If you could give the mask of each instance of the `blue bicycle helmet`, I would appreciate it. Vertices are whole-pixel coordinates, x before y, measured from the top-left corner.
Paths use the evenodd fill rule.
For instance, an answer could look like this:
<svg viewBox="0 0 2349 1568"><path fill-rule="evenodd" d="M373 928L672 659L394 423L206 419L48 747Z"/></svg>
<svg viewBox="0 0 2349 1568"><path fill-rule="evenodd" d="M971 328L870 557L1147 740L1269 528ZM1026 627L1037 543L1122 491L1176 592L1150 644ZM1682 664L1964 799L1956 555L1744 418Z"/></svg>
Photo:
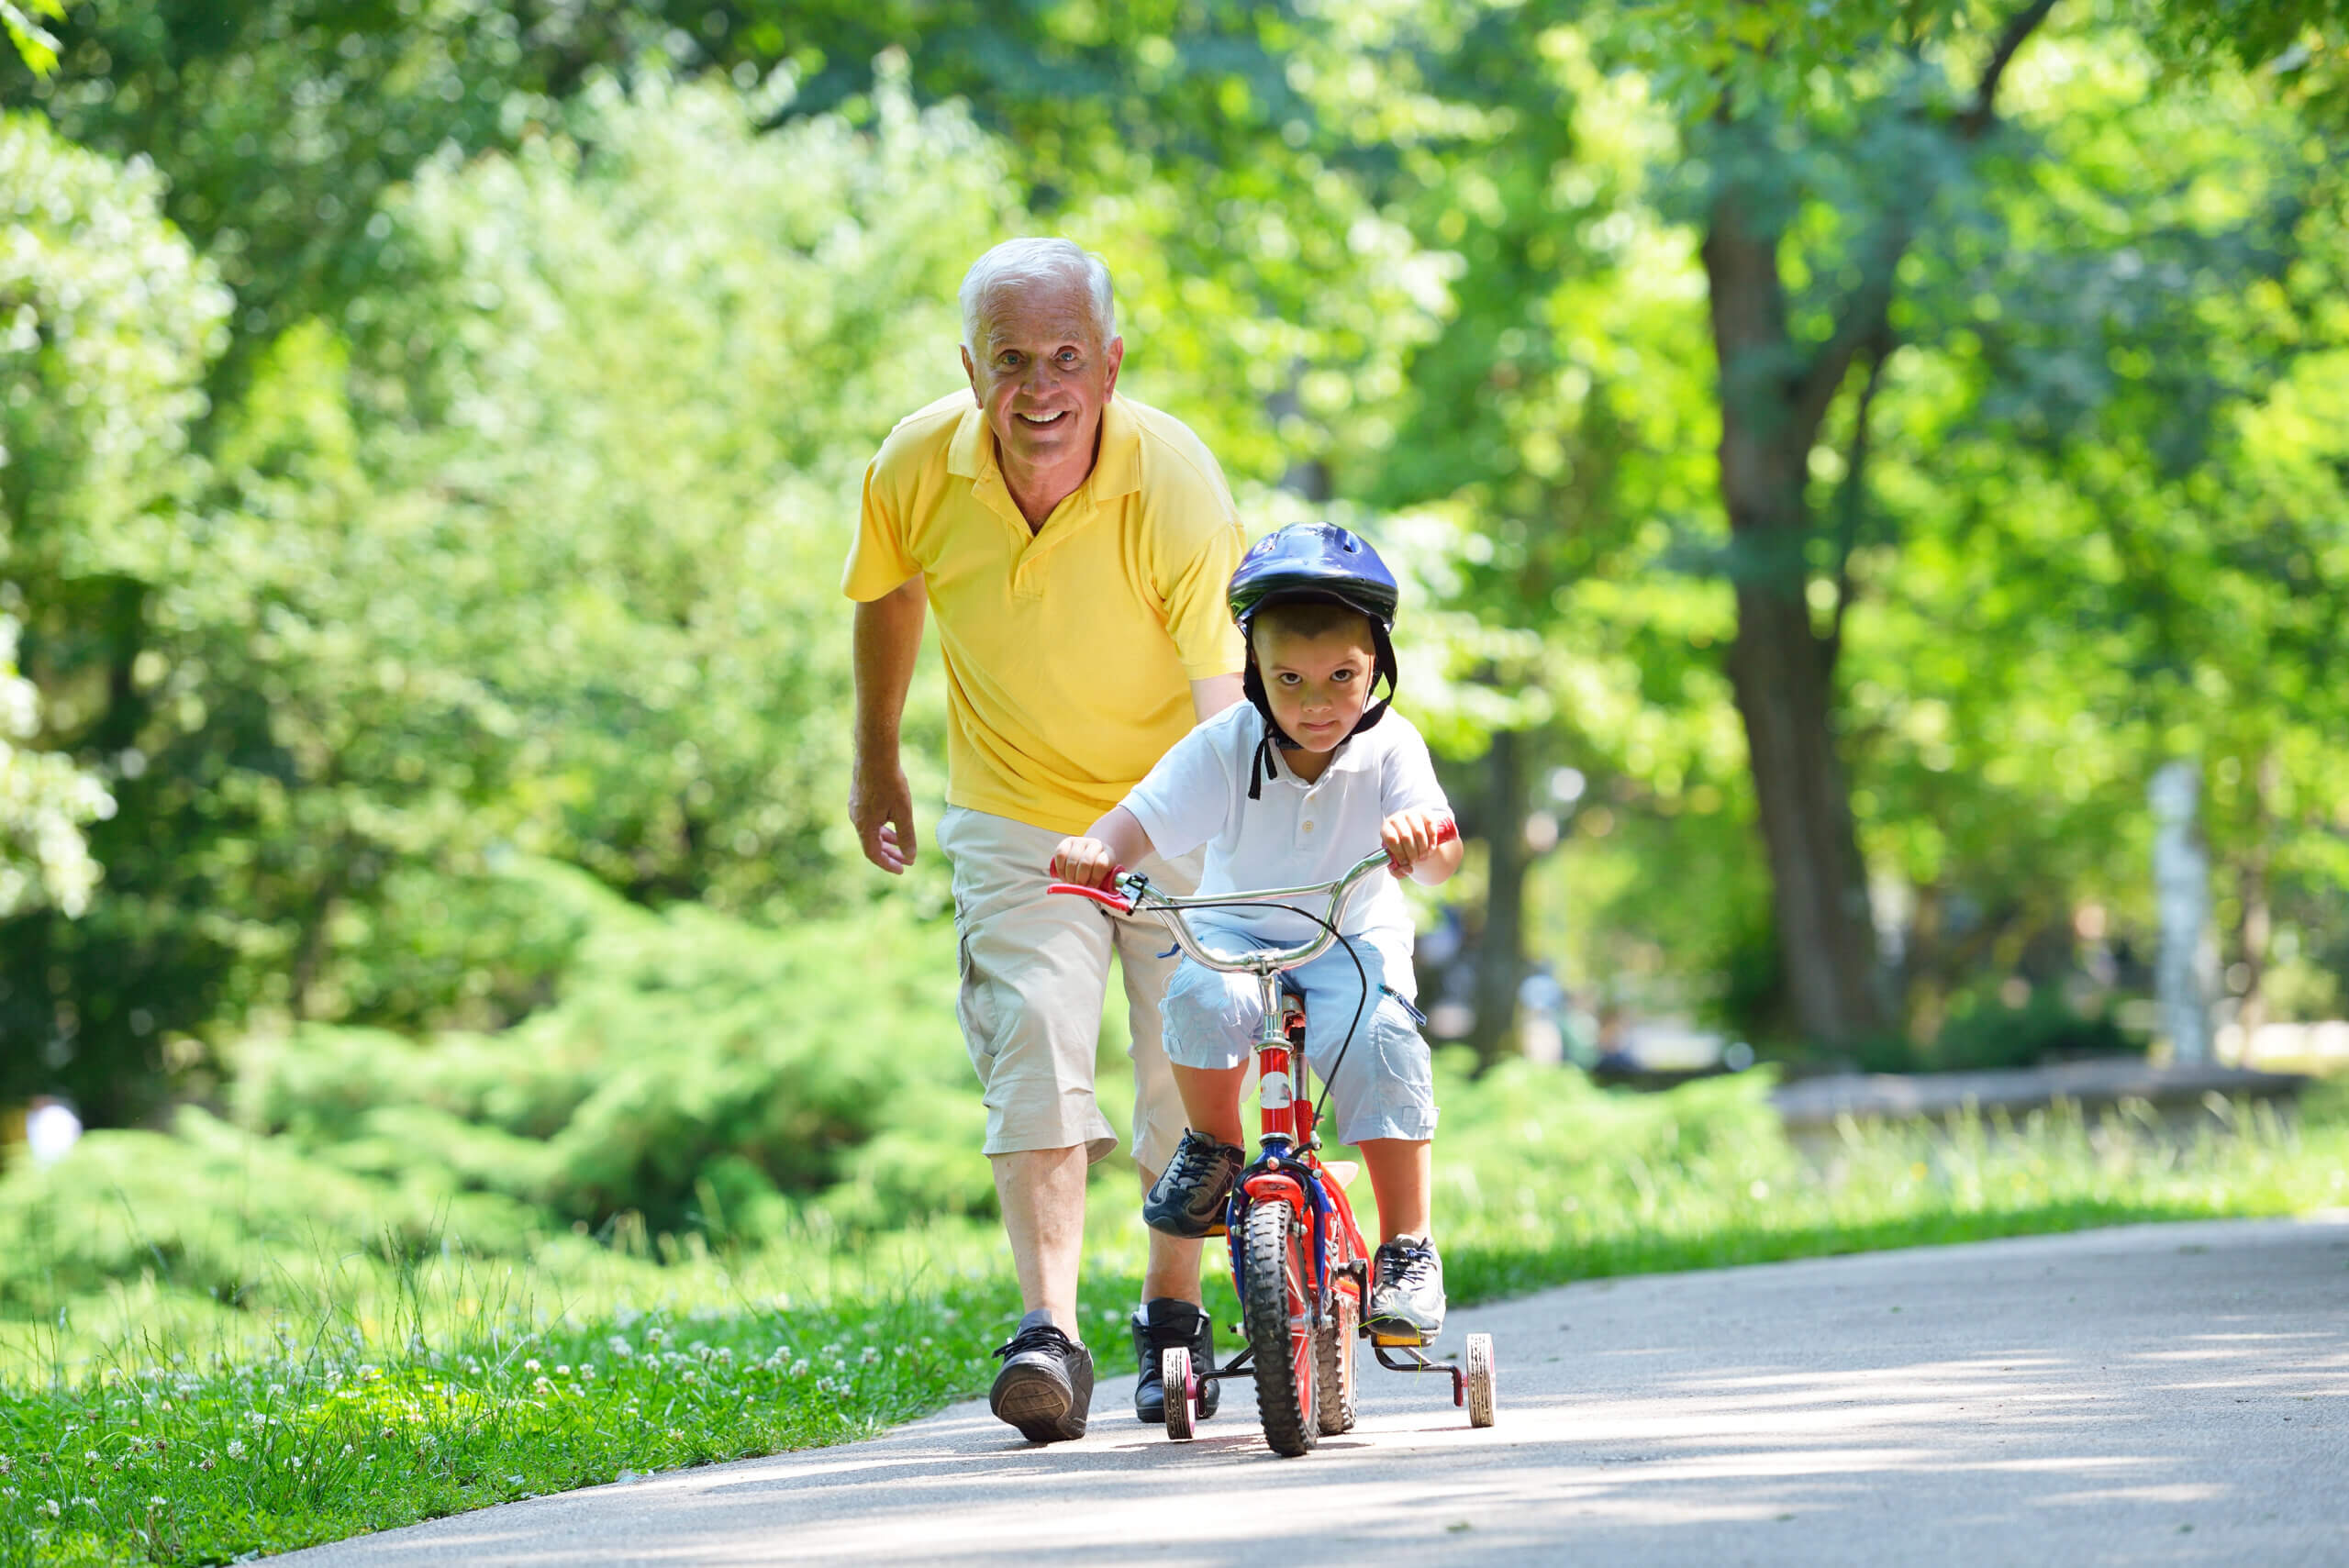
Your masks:
<svg viewBox="0 0 2349 1568"><path fill-rule="evenodd" d="M1228 605L1247 645L1243 690L1264 721L1265 734L1251 780L1250 799L1260 798L1261 777L1274 746L1293 751L1298 744L1280 729L1273 715L1252 645L1252 621L1257 612L1274 605L1307 602L1333 603L1360 612L1370 621L1375 647L1374 684L1384 678L1387 695L1368 707L1349 735L1367 730L1381 719L1391 704L1399 673L1390 635L1400 598L1397 582L1373 548L1353 531L1326 522L1288 525L1260 540L1244 554L1229 584Z"/></svg>

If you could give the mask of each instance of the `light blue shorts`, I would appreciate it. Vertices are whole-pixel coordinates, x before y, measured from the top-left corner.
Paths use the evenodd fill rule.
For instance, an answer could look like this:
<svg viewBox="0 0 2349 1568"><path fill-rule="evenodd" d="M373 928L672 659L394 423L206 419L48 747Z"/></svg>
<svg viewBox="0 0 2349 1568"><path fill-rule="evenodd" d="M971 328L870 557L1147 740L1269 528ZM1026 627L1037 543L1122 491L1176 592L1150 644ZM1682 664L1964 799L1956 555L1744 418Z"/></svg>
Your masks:
<svg viewBox="0 0 2349 1568"><path fill-rule="evenodd" d="M1430 1051L1405 1003L1416 995L1408 946L1395 938L1351 937L1362 970L1341 946L1282 977L1286 988L1303 996L1307 1008L1306 1056L1334 1116L1340 1140L1350 1144L1371 1139L1430 1140L1437 1124ZM1211 970L1184 957L1160 1004L1165 1055L1178 1066L1227 1070L1246 1061L1255 1045L1263 1016L1256 977ZM1194 930L1207 950L1222 957L1263 945L1243 933L1195 919ZM1339 1054L1359 1004L1362 1014L1341 1060ZM1371 987L1366 999L1361 979L1365 972ZM1381 984L1400 995L1401 1001L1380 991Z"/></svg>

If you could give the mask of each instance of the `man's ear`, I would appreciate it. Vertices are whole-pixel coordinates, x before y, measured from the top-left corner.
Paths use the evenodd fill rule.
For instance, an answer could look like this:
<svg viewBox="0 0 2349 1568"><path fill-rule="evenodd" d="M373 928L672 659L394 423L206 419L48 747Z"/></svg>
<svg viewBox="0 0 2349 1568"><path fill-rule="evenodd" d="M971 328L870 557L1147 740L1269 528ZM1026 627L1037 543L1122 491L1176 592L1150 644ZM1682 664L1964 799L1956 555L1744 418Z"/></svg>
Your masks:
<svg viewBox="0 0 2349 1568"><path fill-rule="evenodd" d="M1104 397L1114 394L1125 348L1123 339L1121 336L1111 339L1105 354L1108 366L1108 383Z"/></svg>
<svg viewBox="0 0 2349 1568"><path fill-rule="evenodd" d="M984 401L979 391L974 363L968 346L962 346L959 350L963 366L975 398Z"/></svg>

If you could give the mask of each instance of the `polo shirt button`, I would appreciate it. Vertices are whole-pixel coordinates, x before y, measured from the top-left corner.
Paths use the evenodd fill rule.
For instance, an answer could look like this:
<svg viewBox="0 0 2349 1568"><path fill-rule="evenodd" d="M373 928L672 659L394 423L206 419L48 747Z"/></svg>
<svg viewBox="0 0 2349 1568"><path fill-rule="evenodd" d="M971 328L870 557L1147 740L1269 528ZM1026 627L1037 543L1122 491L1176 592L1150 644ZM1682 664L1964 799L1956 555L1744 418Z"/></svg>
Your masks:
<svg viewBox="0 0 2349 1568"><path fill-rule="evenodd" d="M1313 829L1316 824L1313 821L1308 819L1303 822L1302 826L1305 830L1309 831Z"/></svg>

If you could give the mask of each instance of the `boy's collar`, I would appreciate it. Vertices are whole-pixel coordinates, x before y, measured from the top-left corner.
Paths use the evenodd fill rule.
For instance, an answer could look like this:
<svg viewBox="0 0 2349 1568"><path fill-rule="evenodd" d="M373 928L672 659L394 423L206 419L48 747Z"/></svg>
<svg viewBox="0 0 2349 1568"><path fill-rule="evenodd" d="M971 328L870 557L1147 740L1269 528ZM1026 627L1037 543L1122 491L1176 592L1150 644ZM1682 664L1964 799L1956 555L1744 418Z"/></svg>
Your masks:
<svg viewBox="0 0 2349 1568"><path fill-rule="evenodd" d="M1335 773L1359 772L1366 764L1362 760L1367 753L1357 744L1360 735L1348 735L1331 751L1330 762L1313 781L1306 781L1296 772L1291 760L1295 753L1276 748L1273 750L1280 766L1269 775L1310 787L1327 779Z"/></svg>

